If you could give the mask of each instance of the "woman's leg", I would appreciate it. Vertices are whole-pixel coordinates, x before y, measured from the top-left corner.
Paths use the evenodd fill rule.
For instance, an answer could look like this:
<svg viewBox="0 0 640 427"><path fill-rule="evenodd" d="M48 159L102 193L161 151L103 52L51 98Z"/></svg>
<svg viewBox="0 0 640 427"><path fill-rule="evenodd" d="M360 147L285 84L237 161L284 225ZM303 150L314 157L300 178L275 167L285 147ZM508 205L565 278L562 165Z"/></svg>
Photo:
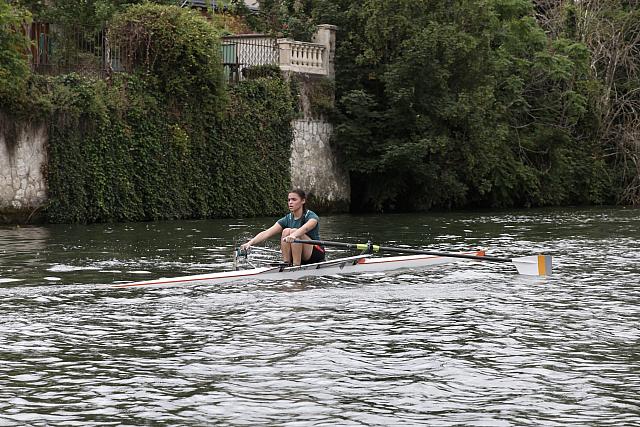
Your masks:
<svg viewBox="0 0 640 427"><path fill-rule="evenodd" d="M290 243L281 241L281 247L283 262L288 263L293 263L293 265L301 265L302 259L307 260L311 257L313 250L313 245L300 243ZM282 238L288 236L298 229L288 228L283 230L282 234ZM303 236L298 238L298 240L309 240L310 238L306 234Z"/></svg>
<svg viewBox="0 0 640 427"><path fill-rule="evenodd" d="M297 249L299 253L299 258L297 258L300 262L299 264L295 263L296 257L294 260L294 265L299 265L302 263L302 260L308 260L311 256L313 252L313 245L303 243L293 244L294 248L294 252ZM305 234L297 240L310 240L309 236Z"/></svg>
<svg viewBox="0 0 640 427"><path fill-rule="evenodd" d="M283 239L288 236L291 232L296 229L285 228L281 234L281 247L282 259L284 263L291 264L292 262L292 243L284 242Z"/></svg>

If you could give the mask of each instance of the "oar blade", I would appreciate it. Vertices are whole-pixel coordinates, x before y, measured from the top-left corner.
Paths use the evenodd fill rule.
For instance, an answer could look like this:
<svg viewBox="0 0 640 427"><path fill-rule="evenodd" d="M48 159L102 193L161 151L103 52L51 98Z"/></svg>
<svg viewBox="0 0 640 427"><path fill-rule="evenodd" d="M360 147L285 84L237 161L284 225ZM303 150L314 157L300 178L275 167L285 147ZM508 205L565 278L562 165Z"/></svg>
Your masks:
<svg viewBox="0 0 640 427"><path fill-rule="evenodd" d="M538 276L552 275L552 257L549 255L534 255L530 256L520 257L512 259L512 262L516 267L519 273L523 275Z"/></svg>

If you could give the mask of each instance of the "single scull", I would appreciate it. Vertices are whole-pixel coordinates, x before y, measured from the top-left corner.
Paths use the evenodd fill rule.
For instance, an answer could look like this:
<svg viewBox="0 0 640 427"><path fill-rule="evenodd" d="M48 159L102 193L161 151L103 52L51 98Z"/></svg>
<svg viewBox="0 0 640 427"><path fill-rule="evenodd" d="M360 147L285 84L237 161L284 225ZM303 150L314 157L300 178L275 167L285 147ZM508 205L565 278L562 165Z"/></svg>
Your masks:
<svg viewBox="0 0 640 427"><path fill-rule="evenodd" d="M298 241L302 243L323 244L327 246L339 246L367 250L368 253L313 264L298 266L275 265L248 269L150 280L114 285L119 288L199 284L204 285L214 285L245 280L263 280L267 281L284 280L293 280L311 276L322 276L370 272L381 272L406 269L423 269L459 261L481 261L510 262L514 264L520 274L531 275L545 275L551 273L551 257L543 255L528 256L511 259L485 256L484 251L480 251L457 253L445 253L402 248L393 248L370 245L356 245L322 241ZM376 257L371 254L379 250L415 253L411 255L406 255L386 257Z"/></svg>

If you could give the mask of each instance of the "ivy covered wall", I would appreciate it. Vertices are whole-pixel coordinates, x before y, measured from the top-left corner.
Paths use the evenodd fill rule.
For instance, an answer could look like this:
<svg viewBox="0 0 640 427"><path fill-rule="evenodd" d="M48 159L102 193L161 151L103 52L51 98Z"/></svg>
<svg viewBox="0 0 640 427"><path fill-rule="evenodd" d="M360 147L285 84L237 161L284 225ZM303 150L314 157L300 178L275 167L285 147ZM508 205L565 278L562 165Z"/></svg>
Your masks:
<svg viewBox="0 0 640 427"><path fill-rule="evenodd" d="M283 196L290 184L289 154L292 137L290 122L293 113L292 100L288 84L280 79L262 78L245 82L229 89L228 105L220 116L202 114L196 106L177 112L167 108L167 100L137 77L123 75L109 87L103 82L86 82L69 75L58 82L60 91L67 91L66 105L55 112L50 131L48 176L49 198L46 215L50 222L93 222L267 215L279 213L285 208Z"/></svg>
<svg viewBox="0 0 640 427"><path fill-rule="evenodd" d="M44 210L47 220L53 222L96 222L268 215L279 213L286 208L284 196L290 185L289 155L293 135L290 122L294 115L294 103L289 84L278 76L258 77L230 87L224 83L220 53L220 38L214 27L198 14L180 8L148 4L132 5L113 17L109 30L110 43L126 52L125 73L113 74L108 80L91 80L73 74L48 79L44 92L49 100L48 183L49 201Z"/></svg>

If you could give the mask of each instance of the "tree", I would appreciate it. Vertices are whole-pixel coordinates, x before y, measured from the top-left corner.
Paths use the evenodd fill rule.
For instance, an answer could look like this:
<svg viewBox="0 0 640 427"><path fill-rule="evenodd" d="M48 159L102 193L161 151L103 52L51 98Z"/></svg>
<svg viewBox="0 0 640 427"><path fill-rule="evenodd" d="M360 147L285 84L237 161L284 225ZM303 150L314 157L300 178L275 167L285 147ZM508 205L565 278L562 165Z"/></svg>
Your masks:
<svg viewBox="0 0 640 427"><path fill-rule="evenodd" d="M548 33L553 35L562 34L587 46L590 55L589 75L599 88L591 100L594 121L599 125L594 130L601 147L608 153L607 161L614 166L615 181L620 188L616 202L624 204L640 204L640 102L640 5L639 1L609 0L535 0L538 20Z"/></svg>
<svg viewBox="0 0 640 427"><path fill-rule="evenodd" d="M577 36L591 49L591 69L595 77L601 84L603 89L596 103L600 121L599 138L614 156L616 168L619 172L623 189L618 202L637 205L640 203L640 4L636 1L604 0L586 0L575 4L577 20Z"/></svg>
<svg viewBox="0 0 640 427"><path fill-rule="evenodd" d="M52 0L48 1L38 0L17 0L13 3L19 4L30 11L33 15L35 19L44 22L50 22L62 26L82 27L86 29L94 29L99 30L103 28L115 13L124 9L127 5L145 3L145 0ZM155 0L151 3L162 4L176 4L175 0Z"/></svg>
<svg viewBox="0 0 640 427"><path fill-rule="evenodd" d="M30 72L28 63L29 45L29 41L24 30L23 25L27 24L30 20L30 16L28 12L21 8L3 1L0 5L0 46L0 105L6 105L22 95L25 91L27 82Z"/></svg>
<svg viewBox="0 0 640 427"><path fill-rule="evenodd" d="M148 3L139 5L130 5L121 12L114 16L108 31L110 43L125 52L123 65L128 72L142 74L180 108L187 104L212 113L221 110L225 102L222 60L220 53L220 39L217 30L196 12L174 6L167 6Z"/></svg>
<svg viewBox="0 0 640 427"><path fill-rule="evenodd" d="M408 210L470 206L523 206L568 203L602 202L607 185L600 154L584 124L589 111L588 53L583 45L563 39L550 40L535 21L532 4L524 0L459 1L368 0L361 4L334 0L335 22L341 29L337 54L337 95L341 114L336 130L336 142L351 173L354 207L369 210Z"/></svg>
<svg viewBox="0 0 640 427"><path fill-rule="evenodd" d="M314 11L320 8L318 0L259 0L259 20L252 20L256 30L276 35L278 37L289 37L296 40L311 41L311 38L315 31L316 22L314 18Z"/></svg>

